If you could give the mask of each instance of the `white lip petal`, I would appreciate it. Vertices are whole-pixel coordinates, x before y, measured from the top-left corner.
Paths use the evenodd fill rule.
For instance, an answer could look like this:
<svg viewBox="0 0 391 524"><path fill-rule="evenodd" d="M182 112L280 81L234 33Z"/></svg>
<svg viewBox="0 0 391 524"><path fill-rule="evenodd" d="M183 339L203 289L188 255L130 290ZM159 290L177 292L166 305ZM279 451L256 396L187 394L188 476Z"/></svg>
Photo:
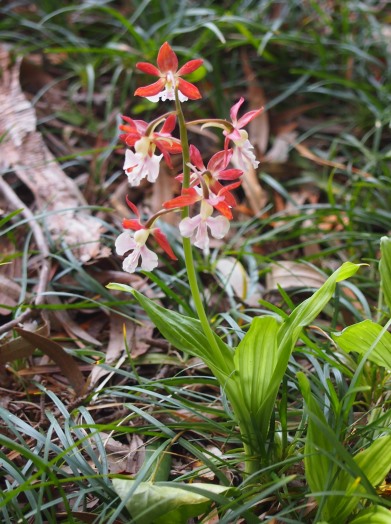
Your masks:
<svg viewBox="0 0 391 524"><path fill-rule="evenodd" d="M144 245L140 248L140 254L142 259L141 264L141 268L147 271L151 271L157 267L158 263L158 256Z"/></svg>
<svg viewBox="0 0 391 524"><path fill-rule="evenodd" d="M180 222L179 227L180 232L183 237L188 238L192 236L195 230L198 226L201 220L201 219L200 215L193 216L195 217L189 218L190 217L185 218Z"/></svg>
<svg viewBox="0 0 391 524"><path fill-rule="evenodd" d="M130 169L134 168L137 164L138 162L136 154L132 151L132 150L128 149L125 152L125 159L123 167L124 170Z"/></svg>
<svg viewBox="0 0 391 524"><path fill-rule="evenodd" d="M126 150L125 162L123 167L128 178L129 184L132 186L138 186L143 178L147 177L148 181L155 182L159 173L160 162L163 156L164 155L151 155L138 152L135 153L130 150Z"/></svg>
<svg viewBox="0 0 391 524"><path fill-rule="evenodd" d="M207 224L205 220L201 220L196 233L195 237L193 237L195 246L203 250L208 250L209 248L209 238L207 230Z"/></svg>
<svg viewBox="0 0 391 524"><path fill-rule="evenodd" d="M206 222L210 229L211 233L214 238L219 239L223 238L227 233L230 227L230 222L226 217L222 216L218 216L216 217L209 217Z"/></svg>
<svg viewBox="0 0 391 524"><path fill-rule="evenodd" d="M147 180L152 183L155 182L159 174L160 162L163 156L163 155L157 156L159 155L153 155L151 156L147 156L145 159L145 164Z"/></svg>
<svg viewBox="0 0 391 524"><path fill-rule="evenodd" d="M115 248L118 255L123 255L128 251L132 250L136 247L136 243L130 231L125 231L119 235L115 242Z"/></svg>
<svg viewBox="0 0 391 524"><path fill-rule="evenodd" d="M125 258L123 262L123 266L122 266L124 271L130 273L134 273L137 268L138 262L138 260L140 256L140 248L136 248L129 256Z"/></svg>

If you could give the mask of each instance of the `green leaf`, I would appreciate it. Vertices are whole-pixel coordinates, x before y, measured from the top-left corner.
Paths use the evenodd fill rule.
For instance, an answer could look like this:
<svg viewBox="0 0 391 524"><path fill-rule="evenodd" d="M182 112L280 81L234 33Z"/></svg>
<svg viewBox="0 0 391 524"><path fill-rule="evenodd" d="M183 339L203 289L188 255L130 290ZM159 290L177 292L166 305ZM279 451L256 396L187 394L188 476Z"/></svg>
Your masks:
<svg viewBox="0 0 391 524"><path fill-rule="evenodd" d="M379 269L381 278L381 285L384 296L384 299L391 313L391 237L382 237L380 242L381 258L379 265Z"/></svg>
<svg viewBox="0 0 391 524"><path fill-rule="evenodd" d="M214 335L219 350L218 354L211 348L202 328L200 321L190 317L185 316L167 309L159 305L129 286L121 284L109 284L107 288L128 292L132 294L146 312L154 324L168 341L177 348L192 355L200 358L208 365L223 386L234 370L233 357L233 350L228 346L216 335Z"/></svg>
<svg viewBox="0 0 391 524"><path fill-rule="evenodd" d="M269 420L265 420L261 413L264 400L268 395L274 370L277 362L277 335L280 325L274 317L265 316L253 319L249 330L236 349L234 360L236 370L235 381L238 387L238 392L241 396L247 409L246 414L248 421L252 428L248 427L246 431L249 440L252 434L257 442L251 444L256 447L258 452L263 450L266 437L269 427ZM269 408L273 410L274 398L272 404Z"/></svg>
<svg viewBox="0 0 391 524"><path fill-rule="evenodd" d="M327 488L327 484L335 472L336 467L331 460L327 457L327 453L333 454L333 444L326 433L322 430L316 422L315 417L322 424L327 426L327 422L323 413L318 404L313 397L311 390L310 383L304 373L300 372L297 375L300 388L308 410L313 416L309 419L306 439L305 444L305 455L304 459L305 475L309 486L312 492L320 492Z"/></svg>
<svg viewBox="0 0 391 524"><path fill-rule="evenodd" d="M391 435L387 435L376 439L367 449L365 449L353 457L355 462L372 486L376 486L382 482L391 469ZM361 476L352 476L346 471L341 471L333 487L338 491L345 491L348 496L344 498L338 497L330 497L328 501L330 511L334 518L331 522L338 524L348 517L354 511L360 500L358 496L349 496L352 492L365 494L369 493L363 484Z"/></svg>
<svg viewBox="0 0 391 524"><path fill-rule="evenodd" d="M318 404L312 395L309 382L303 373L298 373L299 384L310 416L307 433L305 448L305 474L312 493L319 493L325 491L337 491L338 495L329 494L326 498L319 496L317 498L321 505L321 516L331 524L339 524L351 515L360 501L361 496L374 494L372 487L381 483L388 473L391 467L391 434L376 439L368 448L360 452L351 458L348 452L333 434Z"/></svg>
<svg viewBox="0 0 391 524"><path fill-rule="evenodd" d="M360 512L349 524L391 524L391 514L390 510L382 506L374 506Z"/></svg>
<svg viewBox="0 0 391 524"><path fill-rule="evenodd" d="M350 277L356 273L360 265L349 262L345 262L342 266L329 277L326 281L315 293L296 308L287 319L284 320L278 332L278 343L276 365L270 380L270 387L267 395L263 400L262 406L260 411L265 427L268 427L277 394L288 364L290 356L299 337L303 327L311 323L330 300L334 294L337 283Z"/></svg>
<svg viewBox="0 0 391 524"><path fill-rule="evenodd" d="M122 500L126 501L126 507L132 516L132 522L139 524L183 524L192 518L207 512L211 508L212 501L207 495L208 491L211 495L221 493L231 488L212 484L194 483L188 487L202 490L205 494L196 493L187 489L179 484L173 484L172 486L160 485L157 483L142 482L134 489L135 480L121 479L113 479L114 488Z"/></svg>
<svg viewBox="0 0 391 524"><path fill-rule="evenodd" d="M362 355L366 355L368 359L379 366L391 369L391 334L382 326L370 320L365 320L361 322L348 327L339 333L334 333L331 335L333 339L343 351L348 352L354 351Z"/></svg>

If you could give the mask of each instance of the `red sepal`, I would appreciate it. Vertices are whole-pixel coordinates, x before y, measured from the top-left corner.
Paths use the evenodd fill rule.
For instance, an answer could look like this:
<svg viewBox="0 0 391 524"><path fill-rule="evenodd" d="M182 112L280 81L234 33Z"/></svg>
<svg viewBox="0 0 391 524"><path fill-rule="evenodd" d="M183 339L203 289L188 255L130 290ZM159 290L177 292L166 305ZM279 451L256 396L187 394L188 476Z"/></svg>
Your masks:
<svg viewBox="0 0 391 524"><path fill-rule="evenodd" d="M184 80L185 79L179 78L178 79L178 88L182 93L184 95L190 99L192 100L196 100L202 98L202 96L197 87L193 84Z"/></svg>
<svg viewBox="0 0 391 524"><path fill-rule="evenodd" d="M125 229L129 229L135 231L139 231L137 230L143 229L143 227L137 219L123 219L122 224L123 228Z"/></svg>
<svg viewBox="0 0 391 524"><path fill-rule="evenodd" d="M136 64L136 68L145 73L148 74L155 76L160 76L160 72L158 68L152 64L145 62L140 62Z"/></svg>
<svg viewBox="0 0 391 524"><path fill-rule="evenodd" d="M165 80L161 78L156 82L147 86L138 88L135 92L134 95L145 97L154 96L158 94L164 88L165 84Z"/></svg>
<svg viewBox="0 0 391 524"><path fill-rule="evenodd" d="M159 245L166 253L172 260L177 260L177 258L172 249L169 243L167 238L164 234L160 229L157 228L152 231L152 233Z"/></svg>
<svg viewBox="0 0 391 524"><path fill-rule="evenodd" d="M189 74L193 72L199 68L203 63L203 59L195 59L189 61L182 66L177 73L178 76Z"/></svg>
<svg viewBox="0 0 391 524"><path fill-rule="evenodd" d="M166 41L161 47L158 54L157 59L157 64L160 72L166 73L170 71L174 73L177 71L178 65L178 61L177 57L175 53Z"/></svg>

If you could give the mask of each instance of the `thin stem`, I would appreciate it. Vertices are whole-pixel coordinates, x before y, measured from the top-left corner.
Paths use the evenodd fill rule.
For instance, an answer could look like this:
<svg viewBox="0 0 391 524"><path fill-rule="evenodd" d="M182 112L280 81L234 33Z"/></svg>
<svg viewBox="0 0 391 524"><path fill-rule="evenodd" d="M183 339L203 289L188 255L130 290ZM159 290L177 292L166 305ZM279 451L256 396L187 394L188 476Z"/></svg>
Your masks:
<svg viewBox="0 0 391 524"><path fill-rule="evenodd" d="M203 329L213 352L221 358L221 352L216 340L214 333L210 326L202 301L193 257L193 253L190 238L182 238L184 251L186 268L191 292L197 313ZM190 169L188 165L190 161L190 152L186 124L181 105L178 96L178 91L176 88L175 93L175 101L182 148L183 162L183 188L188 188L190 184ZM182 219L189 216L189 206L185 206L182 211Z"/></svg>
<svg viewBox="0 0 391 524"><path fill-rule="evenodd" d="M190 239L182 237L187 274L190 288L195 306L202 328L210 346L211 352L215 357L217 366L217 362L223 362L224 358L213 331L211 327L202 302L193 256L192 246ZM232 404L242 437L245 457L245 473L248 475L254 474L257 470L258 463L254 458L256 446L251 422L246 421L239 416L241 411L233 390L231 394L227 383L225 386L227 396ZM183 162L183 188L188 188L190 184L190 169L188 165L190 161L190 152L186 124L176 88L176 95L175 100L182 148ZM189 216L189 206L185 206L182 211L182 219ZM248 437L252 442L247 443Z"/></svg>

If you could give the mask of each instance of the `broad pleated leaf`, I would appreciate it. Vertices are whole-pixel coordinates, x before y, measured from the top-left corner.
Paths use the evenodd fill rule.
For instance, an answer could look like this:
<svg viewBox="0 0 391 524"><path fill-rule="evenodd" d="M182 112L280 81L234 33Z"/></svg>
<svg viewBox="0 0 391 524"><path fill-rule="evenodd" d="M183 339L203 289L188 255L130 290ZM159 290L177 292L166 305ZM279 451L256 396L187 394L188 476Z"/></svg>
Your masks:
<svg viewBox="0 0 391 524"><path fill-rule="evenodd" d="M204 333L200 321L190 317L185 316L173 311L166 309L129 286L120 284L109 284L107 288L119 290L131 293L136 299L149 316L151 320L165 338L177 348L194 356L201 358L210 368L223 385L234 369L233 360L233 351L217 335L213 335L219 349L218 353L212 349Z"/></svg>
<svg viewBox="0 0 391 524"><path fill-rule="evenodd" d="M333 296L337 283L350 277L356 273L360 266L350 262L346 262L326 280L326 281L315 293L296 308L282 324L278 332L278 343L276 365L272 376L270 380L270 387L266 397L264 398L259 412L264 422L264 432L269 427L269 423L277 394L288 364L289 358L300 335L302 328L312 322L318 315Z"/></svg>
<svg viewBox="0 0 391 524"><path fill-rule="evenodd" d="M332 334L333 339L341 349L347 352L356 352L364 356L370 349L371 351L366 357L371 361L380 366L391 369L391 334L380 325L370 320L366 320L348 327L341 332Z"/></svg>
<svg viewBox="0 0 391 524"><path fill-rule="evenodd" d="M136 480L118 479L113 479L114 488L122 500L126 500L126 506L132 517L132 521L136 524L182 524L189 521L190 519L206 512L211 508L212 500L207 497L206 493L217 494L227 491L229 487L211 484L201 483L194 483L190 486L196 488L203 490L206 494L201 494L190 491L179 485L172 484L172 486L162 485L158 483L142 482L135 488Z"/></svg>
<svg viewBox="0 0 391 524"><path fill-rule="evenodd" d="M354 461L366 477L372 486L374 487L381 483L390 471L391 467L391 435L387 435L377 439L366 449L354 456ZM359 502L360 498L349 496L345 498L337 497L330 497L329 502L330 512L333 516L332 524L342 522L354 511ZM362 484L362 477L349 475L346 471L341 471L333 487L338 491L342 491L360 493L364 495L368 492Z"/></svg>
<svg viewBox="0 0 391 524"><path fill-rule="evenodd" d="M245 405L249 423L253 428L247 428L247 435L253 435L254 441L258 440L257 449L258 453L263 449L263 445L269 426L269 420L265 420L260 412L264 401L267 396L271 386L271 382L277 359L277 335L280 325L274 317L265 316L253 319L250 329L236 349L234 360L237 373L235 377L238 388Z"/></svg>

